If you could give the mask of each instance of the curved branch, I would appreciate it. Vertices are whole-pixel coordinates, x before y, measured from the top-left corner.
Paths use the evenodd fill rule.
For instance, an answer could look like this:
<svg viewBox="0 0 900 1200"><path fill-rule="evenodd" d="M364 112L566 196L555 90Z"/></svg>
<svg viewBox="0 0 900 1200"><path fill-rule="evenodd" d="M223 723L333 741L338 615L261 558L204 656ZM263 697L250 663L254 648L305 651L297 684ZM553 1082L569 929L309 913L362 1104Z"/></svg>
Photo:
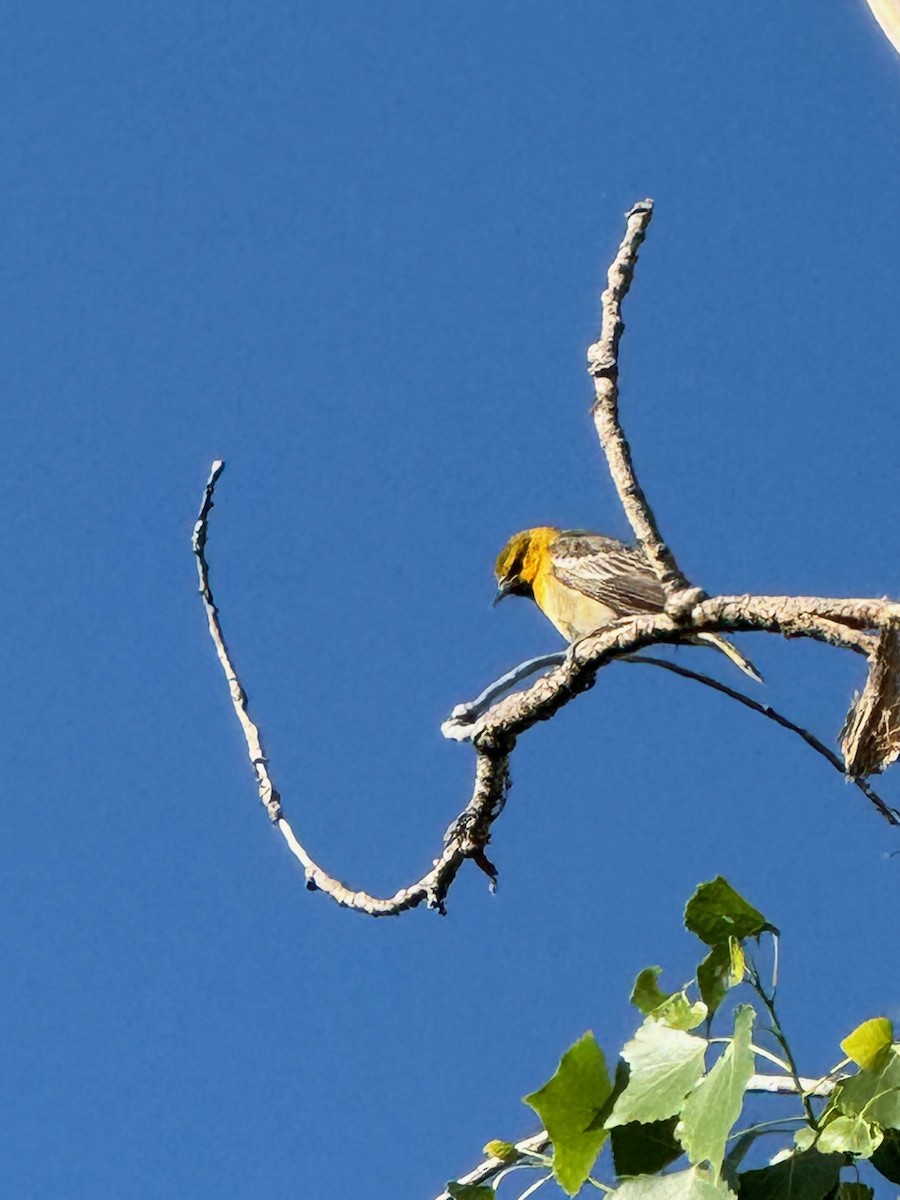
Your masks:
<svg viewBox="0 0 900 1200"><path fill-rule="evenodd" d="M304 867L308 889L323 891L342 906L373 916L394 916L423 903L445 915L444 901L448 890L464 861L470 857L487 874L495 887L497 872L483 852L490 839L489 830L504 806L509 785L508 756L479 750L476 763L476 778L472 796L466 807L445 833L443 850L430 871L415 883L386 898L378 898L364 891L353 891L331 876L312 859L295 836L286 819L282 817L276 822L288 846Z"/></svg>
<svg viewBox="0 0 900 1200"><path fill-rule="evenodd" d="M271 777L259 730L249 715L248 700L230 656L209 581L209 567L205 553L208 536L208 525L216 485L226 465L218 460L212 466L193 533L192 548L196 558L200 592L215 649L228 683L232 704L244 734L249 760L256 776L259 798L293 854L304 868L308 889L323 891L341 905L374 916L394 915L423 903L443 913L445 895L464 861L470 857L495 883L496 871L485 855L492 824L503 808L509 784L507 753L514 739L504 739L504 749L487 737L478 751L473 792L467 806L445 833L442 851L431 870L415 883L384 899L347 887L317 864L298 840L282 810L280 796Z"/></svg>
<svg viewBox="0 0 900 1200"><path fill-rule="evenodd" d="M205 554L208 532L208 523L216 485L225 468L225 461L217 460L212 464L192 538L192 549L197 561L199 588L207 618L209 631L228 684L231 700L244 735L251 764L256 775L260 799L274 823L282 818L280 796L268 773L268 761L263 748L258 728L249 716L247 697L232 664L222 630L218 612L209 583L209 569Z"/></svg>
<svg viewBox="0 0 900 1200"><path fill-rule="evenodd" d="M562 664L525 689L501 700L478 719L465 726L465 738L478 747L484 735L491 739L514 738L538 722L549 718L577 694L593 686L597 671L614 659L625 657L655 644L681 642L692 633L759 630L794 637L808 637L865 654L871 653L876 641L871 635L841 622L850 617L866 625L887 622L897 606L884 601L813 598L811 597L715 597L695 606L684 620L677 622L666 613L645 614L623 620L572 645Z"/></svg>
<svg viewBox="0 0 900 1200"><path fill-rule="evenodd" d="M684 678L692 679L715 690L799 736L804 742L828 761L830 765L864 794L890 824L900 825L900 811L888 805L868 783L864 776L855 774L846 767L844 761L810 731L789 719L771 705L762 703L709 675L694 670L672 661L641 653L619 657L622 662L651 665L667 670ZM558 666L565 662L566 653L562 651L528 660L495 681L471 702L456 706L441 727L442 734L450 740L465 741L471 737L471 727L503 695L523 679L541 669Z"/></svg>
<svg viewBox="0 0 900 1200"><path fill-rule="evenodd" d="M446 736L471 741L477 753L473 792L463 811L445 832L441 854L420 880L385 899L350 889L318 865L299 841L284 815L279 794L270 775L259 729L250 717L247 698L230 657L211 589L205 551L215 488L225 466L220 460L213 464L194 531L192 543L207 622L245 740L261 801L305 873L308 888L325 892L341 905L376 916L394 915L423 903L443 913L446 893L465 859L470 858L495 882L496 871L485 855L492 824L503 808L509 785L508 757L520 733L550 716L595 682L596 673L609 662L658 643L682 641L692 633L759 630L794 637L809 637L875 658L876 640L868 630L900 629L900 605L881 600L798 597L721 596L710 599L689 584L663 540L633 468L630 449L618 419L618 345L624 328L620 309L633 277L638 251L652 216L652 200L638 203L627 216L627 227L602 297L603 318L600 339L588 352L589 367L595 386L594 422L627 518L669 597L667 612L634 617L588 637L570 648L563 662L525 690L494 702L493 690L479 699L493 705L480 716L459 707L443 728Z"/></svg>
<svg viewBox="0 0 900 1200"><path fill-rule="evenodd" d="M573 645L561 664L526 689L507 697L451 735L472 742L477 752L474 791L460 815L446 831L441 853L422 879L384 899L350 888L326 871L308 854L284 815L278 791L270 775L259 729L249 715L248 700L231 659L209 581L209 567L205 552L215 487L224 469L223 461L213 463L194 530L192 546L197 562L199 589L216 653L227 679L232 703L242 729L262 804L304 870L309 890L321 890L343 906L374 916L395 915L424 903L442 913L448 889L466 858L470 858L495 882L497 873L485 854L492 825L503 809L509 785L508 757L518 736L537 722L546 719L594 683L597 671L610 662L653 644L681 641L693 631L762 630L812 638L865 653L871 653L877 641L862 629L889 625L898 619L900 606L882 600L832 600L814 597L716 597L697 605L681 623L665 613L638 616L603 630Z"/></svg>

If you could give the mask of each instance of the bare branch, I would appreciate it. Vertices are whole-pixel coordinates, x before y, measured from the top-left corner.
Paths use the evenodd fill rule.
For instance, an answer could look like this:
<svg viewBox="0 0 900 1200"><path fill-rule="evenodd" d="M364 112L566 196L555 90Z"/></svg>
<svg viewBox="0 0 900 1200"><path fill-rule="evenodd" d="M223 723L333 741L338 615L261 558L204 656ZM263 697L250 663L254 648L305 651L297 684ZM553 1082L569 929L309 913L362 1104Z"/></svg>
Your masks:
<svg viewBox="0 0 900 1200"><path fill-rule="evenodd" d="M496 872L484 853L490 838L490 827L504 806L509 781L507 754L513 743L511 738L485 738L478 752L473 793L467 806L446 832L442 852L430 871L417 882L383 900L362 891L353 891L325 871L310 856L295 835L282 810L279 794L271 778L258 727L249 716L248 700L230 656L209 581L209 568L205 552L215 487L226 465L218 460L212 466L193 533L192 546L196 558L200 592L208 622L209 631L229 687L232 703L245 737L248 755L256 776L260 799L293 854L304 867L308 888L325 892L341 905L375 916L394 915L423 903L443 913L446 893L463 862L470 857L495 882Z"/></svg>
<svg viewBox="0 0 900 1200"><path fill-rule="evenodd" d="M268 764L258 728L248 714L248 699L232 664L226 644L209 582L209 569L205 554L208 532L209 515L213 507L213 498L216 485L225 468L225 462L218 460L213 463L205 488L203 499L193 533L192 548L196 558L200 592L208 622L209 631L228 684L232 703L246 740L249 758L256 775L260 799L273 823L282 818L280 797L268 773Z"/></svg>
<svg viewBox="0 0 900 1200"><path fill-rule="evenodd" d="M762 703L708 675L667 660L641 653L621 656L619 661L657 666L685 678L692 679L723 694L799 736L866 796L890 824L900 825L900 811L888 805L862 777L866 772L856 775L846 772L843 760L811 732L788 718L770 705ZM491 706L520 681L542 669L562 665L566 659L566 651L561 651L527 660L492 683L474 701L456 706L441 727L442 735L451 740L466 741L472 738L474 723L487 713Z"/></svg>
<svg viewBox="0 0 900 1200"><path fill-rule="evenodd" d="M667 660L645 655L634 655L626 660L631 663L643 663L658 666L686 678L690 678L726 695L752 710L768 718L780 726L797 734L808 745L828 761L846 779L844 764L839 756L827 747L810 731L790 720L771 706L759 702L716 679ZM900 812L886 803L863 778L854 776L849 779L872 803L891 825L900 825Z"/></svg>
<svg viewBox="0 0 900 1200"><path fill-rule="evenodd" d="M296 838L286 820L281 818L278 825L289 847L304 867L308 887L325 893L341 905L372 916L394 916L423 903L443 914L445 895L466 858L472 858L495 885L496 871L483 852L490 839L489 831L504 805L509 784L507 755L479 751L476 763L476 778L472 797L466 807L445 833L443 850L430 871L417 882L387 898L375 897L364 891L353 891L331 876L315 863Z"/></svg>
<svg viewBox="0 0 900 1200"><path fill-rule="evenodd" d="M524 661L491 683L472 701L456 705L448 718L441 726L441 734L449 740L462 741L470 740L471 725L488 711L493 704L524 679L547 667L555 667L565 661L566 651L562 650L543 655Z"/></svg>
<svg viewBox="0 0 900 1200"><path fill-rule="evenodd" d="M499 691L492 687L471 706L458 706L443 727L444 736L471 742L477 751L473 793L462 812L446 831L440 855L422 879L384 899L350 889L317 864L294 833L283 812L280 796L270 775L259 729L250 717L247 698L230 657L211 589L205 552L214 492L225 463L214 462L192 537L200 588L209 629L244 736L260 799L305 873L308 888L325 892L342 905L376 916L394 915L423 903L443 913L445 896L462 863L469 857L495 882L496 871L485 855L492 824L503 808L509 785L508 757L520 733L548 717L594 683L597 671L613 660L655 644L682 641L694 633L758 630L793 637L808 637L873 657L877 640L870 631L900 627L900 605L881 600L777 596L726 596L707 598L700 589L691 588L664 542L635 474L628 445L618 419L618 345L624 328L620 309L633 277L638 251L652 215L652 201L638 203L628 215L626 233L610 271L602 301L603 313L600 341L589 350L589 369L595 383L594 422L628 520L668 595L667 612L636 616L590 636L570 648L563 662L523 691L495 700ZM804 736L811 746L833 761L826 749L799 727L723 685L714 685ZM503 680L504 689L538 668L537 659ZM890 821L894 814L869 788L859 785Z"/></svg>
<svg viewBox="0 0 900 1200"><path fill-rule="evenodd" d="M297 838L283 812L280 796L270 775L259 729L249 715L247 698L229 654L209 581L209 568L205 552L215 487L225 463L215 462L208 479L193 536L200 591L215 649L229 686L232 703L242 729L261 801L305 872L308 888L325 892L339 904L375 916L395 915L424 903L442 913L448 889L464 861L470 857L494 882L497 874L485 854L492 825L503 809L509 784L508 757L520 733L548 717L594 683L596 672L609 662L656 643L682 641L688 632L756 629L812 638L865 653L873 652L876 640L864 629L886 625L900 615L900 606L879 600L831 600L813 597L717 597L698 604L681 623L664 613L639 616L599 632L573 646L561 664L524 691L502 699L479 718L460 727L451 736L471 741L477 750L475 781L470 801L445 833L442 852L422 879L384 899L348 887L317 864ZM891 821L890 810L868 790L867 794Z"/></svg>
<svg viewBox="0 0 900 1200"><path fill-rule="evenodd" d="M597 671L613 659L625 657L655 644L680 642L692 633L759 630L794 637L808 637L865 654L875 645L873 636L846 622L851 620L867 628L885 622L898 606L883 601L813 598L739 596L710 598L692 609L683 621L677 622L666 613L644 614L623 620L572 645L562 664L522 691L506 697L466 727L466 738L478 747L482 735L516 737L536 723L545 720L571 700L574 695L593 686Z"/></svg>
<svg viewBox="0 0 900 1200"><path fill-rule="evenodd" d="M625 514L637 539L654 569L667 595L672 596L691 587L662 538L654 515L638 481L632 463L631 451L618 417L618 345L625 327L621 315L621 304L629 289L633 278L638 252L653 214L653 200L647 199L635 205L627 215L626 232L608 274L608 285L601 298L602 318L600 339L588 349L588 370L594 381L596 397L593 407L595 427Z"/></svg>

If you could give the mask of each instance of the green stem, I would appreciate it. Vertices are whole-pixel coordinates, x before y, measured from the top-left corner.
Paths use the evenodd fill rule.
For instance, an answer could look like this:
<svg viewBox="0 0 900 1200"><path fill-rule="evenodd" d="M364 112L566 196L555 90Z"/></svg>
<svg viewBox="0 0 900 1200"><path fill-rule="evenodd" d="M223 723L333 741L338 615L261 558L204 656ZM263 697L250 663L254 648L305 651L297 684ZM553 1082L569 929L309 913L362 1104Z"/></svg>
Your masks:
<svg viewBox="0 0 900 1200"><path fill-rule="evenodd" d="M776 1065L787 1074L791 1074L789 1064L772 1053L750 1042L750 1048L753 1053L766 1059ZM717 1043L730 1044L734 1039L730 1037L711 1037L707 1040L712 1044Z"/></svg>
<svg viewBox="0 0 900 1200"><path fill-rule="evenodd" d="M799 1115L795 1117L783 1117L778 1119L758 1123L736 1131L730 1134L727 1140L730 1141L749 1134L754 1134L758 1132L772 1132L793 1133L792 1129L784 1128L784 1122L798 1122L803 1123L806 1119L805 1115Z"/></svg>
<svg viewBox="0 0 900 1200"><path fill-rule="evenodd" d="M760 997L772 1022L771 1031L783 1051L790 1069L790 1073L802 1102L808 1123L814 1130L818 1130L817 1119L809 1096L802 1087L799 1070L777 1015L775 1004L775 987L770 995L763 986L757 969L752 959L748 955L746 961L748 977L751 985Z"/></svg>

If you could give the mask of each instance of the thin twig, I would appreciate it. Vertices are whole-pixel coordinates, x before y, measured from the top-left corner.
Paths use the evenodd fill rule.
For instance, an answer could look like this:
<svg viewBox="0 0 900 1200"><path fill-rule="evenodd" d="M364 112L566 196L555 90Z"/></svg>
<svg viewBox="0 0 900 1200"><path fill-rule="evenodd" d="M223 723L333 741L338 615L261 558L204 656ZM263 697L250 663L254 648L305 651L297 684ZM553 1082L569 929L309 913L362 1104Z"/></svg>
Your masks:
<svg viewBox="0 0 900 1200"><path fill-rule="evenodd" d="M808 1122L814 1130L818 1128L818 1121L809 1097L823 1094L818 1090L822 1085L822 1081L810 1081L800 1076L797 1064L777 1014L775 1006L775 989L770 993L764 988L758 970L749 955L745 960L747 973L751 985L760 997L768 1012L772 1022L771 1031L783 1051L791 1072L791 1077L796 1091L800 1096ZM808 1086L812 1082L814 1090Z"/></svg>
<svg viewBox="0 0 900 1200"><path fill-rule="evenodd" d="M588 370L594 381L596 398L593 407L595 427L625 514L636 536L668 596L691 587L662 538L654 515L634 471L630 448L618 418L618 345L625 327L621 315L621 305L631 285L639 250L653 214L653 201L648 198L635 205L626 216L626 231L616 256L608 271L608 285L601 298L602 318L600 338L588 350Z"/></svg>
<svg viewBox="0 0 900 1200"><path fill-rule="evenodd" d="M885 803L863 778L848 777L841 758L820 741L814 734L786 717L771 706L757 701L714 678L666 660L641 654L629 657L627 661L635 663L645 663L658 666L684 677L696 680L770 719L780 726L797 734L808 745L823 757L848 781L853 783L870 801L891 825L900 825L900 812Z"/></svg>
<svg viewBox="0 0 900 1200"><path fill-rule="evenodd" d="M209 582L209 568L205 554L208 535L208 524L216 485L225 468L225 462L217 460L213 464L205 487L203 499L193 533L192 548L196 558L200 592L207 617L209 630L219 660L228 682L232 703L244 734L251 764L256 775L260 799L274 824L282 817L280 797L268 772L268 763L262 744L259 729L249 716L248 699L232 664Z"/></svg>
<svg viewBox="0 0 900 1200"><path fill-rule="evenodd" d="M208 620L209 631L228 684L234 709L244 734L248 755L257 779L259 798L291 851L304 867L308 888L325 892L341 905L375 916L394 915L423 903L443 913L446 893L463 862L470 857L491 879L493 885L497 872L485 855L492 824L503 808L509 784L507 755L513 741L488 740L479 749L472 797L464 810L446 831L441 855L419 881L387 898L377 898L363 891L353 891L325 871L308 854L284 816L278 792L270 776L259 730L248 714L248 700L230 656L209 581L209 566L205 554L215 487L226 465L218 460L212 466L193 534L192 547L196 557L200 592Z"/></svg>
<svg viewBox="0 0 900 1200"><path fill-rule="evenodd" d="M471 724L482 716L499 699L524 679L547 667L560 665L565 659L567 652L563 650L535 657L524 661L488 685L474 700L455 706L449 717L441 726L442 735L450 740L463 741L469 740Z"/></svg>
<svg viewBox="0 0 900 1200"><path fill-rule="evenodd" d="M654 665L705 685L723 694L799 736L849 782L859 789L890 824L900 826L900 811L887 804L863 778L848 775L840 757L807 729L792 721L770 705L762 703L710 676L665 659L642 653L622 656L619 661ZM561 651L527 660L492 683L473 701L456 707L441 728L443 735L453 740L462 741L471 739L474 724L490 709L491 705L523 679L543 668L557 666L565 661L566 651Z"/></svg>

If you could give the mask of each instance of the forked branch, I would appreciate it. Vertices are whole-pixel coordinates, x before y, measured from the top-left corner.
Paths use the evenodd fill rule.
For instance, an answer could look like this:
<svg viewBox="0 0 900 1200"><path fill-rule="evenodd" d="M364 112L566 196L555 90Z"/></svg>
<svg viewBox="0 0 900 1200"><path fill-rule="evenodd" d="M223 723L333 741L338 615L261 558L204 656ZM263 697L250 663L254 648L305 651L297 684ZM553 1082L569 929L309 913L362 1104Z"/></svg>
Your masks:
<svg viewBox="0 0 900 1200"><path fill-rule="evenodd" d="M225 463L213 463L192 538L200 589L210 632L244 736L262 804L304 870L308 888L325 892L341 905L375 916L394 915L423 903L443 913L446 894L464 860L471 859L494 881L497 873L486 856L492 825L503 809L509 785L509 756L518 737L593 685L598 671L610 662L656 644L680 642L697 632L759 631L813 639L866 655L877 674L862 696L853 728L854 766L864 761L875 771L895 757L898 746L900 673L895 665L896 630L900 629L900 606L887 600L745 595L708 598L685 578L665 542L639 483L618 414L618 346L624 327L621 310L654 207L647 199L632 209L602 297L602 323L599 341L589 349L588 360L597 395L593 408L596 431L629 523L669 597L666 612L630 617L575 644L560 663L527 688L494 701L495 691L489 688L486 712L461 705L442 727L446 737L471 742L476 752L474 785L468 802L445 833L440 854L422 878L385 899L348 888L314 861L288 823L270 773L259 730L249 715L247 698L230 656L210 584L206 548L214 492ZM865 785L861 787L889 823L899 824L898 815ZM766 708L721 685L720 690L763 712ZM776 715L774 719L805 736L805 730ZM809 742L828 758L830 753L810 734ZM867 754L866 738L875 739Z"/></svg>

